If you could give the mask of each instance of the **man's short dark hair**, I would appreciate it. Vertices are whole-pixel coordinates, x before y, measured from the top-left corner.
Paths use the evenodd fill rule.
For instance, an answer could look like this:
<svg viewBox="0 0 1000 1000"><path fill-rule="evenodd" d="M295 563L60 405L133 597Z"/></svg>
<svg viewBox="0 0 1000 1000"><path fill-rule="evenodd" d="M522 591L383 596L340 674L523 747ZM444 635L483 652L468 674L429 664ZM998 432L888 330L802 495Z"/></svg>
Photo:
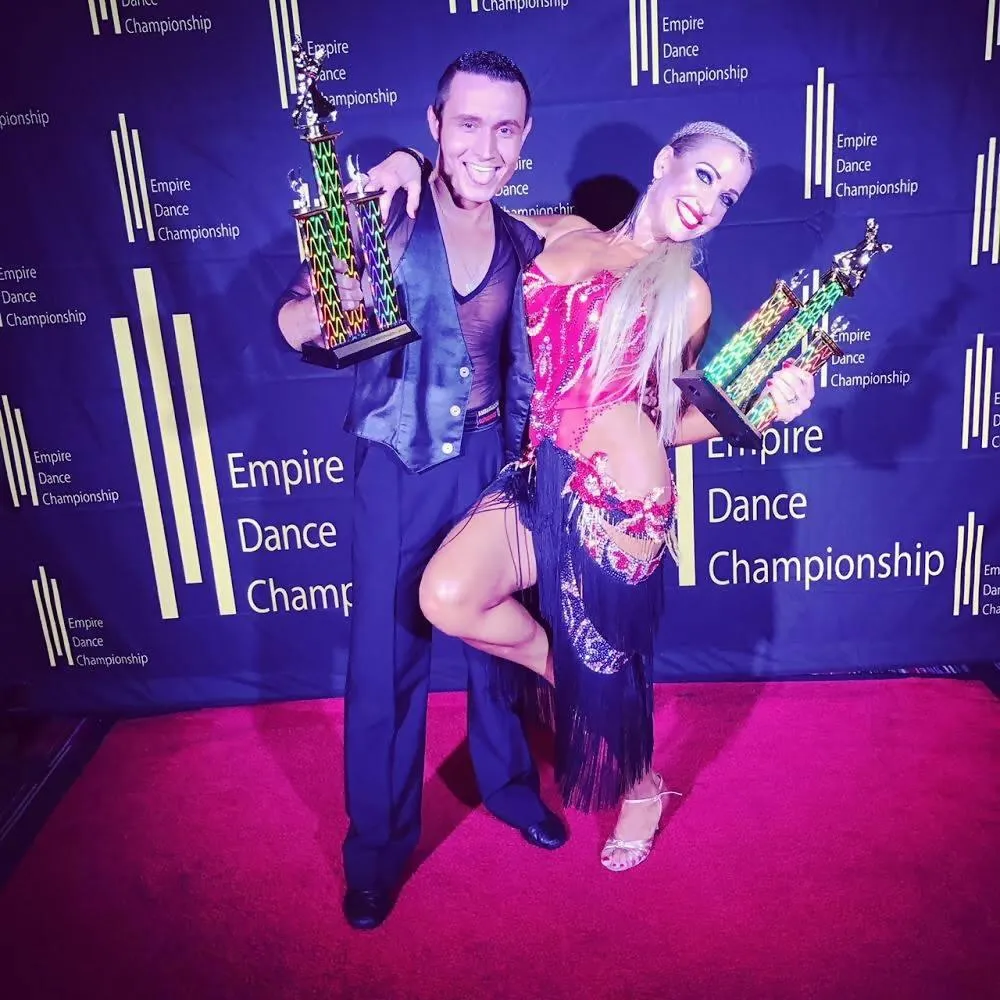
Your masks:
<svg viewBox="0 0 1000 1000"><path fill-rule="evenodd" d="M460 72L483 76L492 80L518 83L523 88L526 102L525 123L530 118L531 102L530 90L524 75L518 66L506 56L494 51L477 50L465 53L452 62L445 70L438 83L433 109L436 116L440 122L444 105L447 99L451 82L455 75Z"/></svg>

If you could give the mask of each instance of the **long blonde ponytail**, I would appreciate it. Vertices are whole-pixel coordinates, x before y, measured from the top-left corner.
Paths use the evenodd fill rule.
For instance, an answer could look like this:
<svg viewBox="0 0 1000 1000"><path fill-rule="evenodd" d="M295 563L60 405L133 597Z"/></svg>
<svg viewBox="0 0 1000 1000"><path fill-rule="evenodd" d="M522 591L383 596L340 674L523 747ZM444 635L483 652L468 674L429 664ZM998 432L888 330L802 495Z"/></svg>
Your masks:
<svg viewBox="0 0 1000 1000"><path fill-rule="evenodd" d="M668 447L674 443L680 414L681 395L673 380L681 371L685 346L690 333L688 318L688 293L696 250L691 242L664 242L629 269L610 295L602 313L593 360L593 399L627 373L627 393L638 392L640 413L651 388L655 393L658 416L658 433L661 443ZM739 152L741 161L749 162L752 173L756 168L754 154L746 142L726 126L710 121L697 121L686 124L673 135L668 143L677 155L682 155L709 137L719 138L733 145ZM637 324L645 318L642 353L634 364L627 364L626 360ZM641 198L628 217L617 229L631 234L642 205Z"/></svg>
<svg viewBox="0 0 1000 1000"><path fill-rule="evenodd" d="M666 446L673 444L679 418L681 395L673 380L680 373L685 345L689 336L688 311L688 294L694 250L690 243L665 243L658 246L629 269L610 294L602 312L592 364L594 398L626 376L625 394L638 393L640 409L649 387L654 387L659 414L658 429L659 440ZM630 364L626 358L634 341L636 325L645 318L646 326L639 358Z"/></svg>

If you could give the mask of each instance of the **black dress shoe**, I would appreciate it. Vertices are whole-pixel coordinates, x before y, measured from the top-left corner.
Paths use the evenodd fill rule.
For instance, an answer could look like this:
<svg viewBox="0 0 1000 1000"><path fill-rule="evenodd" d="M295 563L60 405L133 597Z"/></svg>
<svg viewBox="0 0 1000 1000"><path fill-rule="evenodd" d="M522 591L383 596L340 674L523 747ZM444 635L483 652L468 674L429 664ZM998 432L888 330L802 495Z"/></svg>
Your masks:
<svg viewBox="0 0 1000 1000"><path fill-rule="evenodd" d="M385 889L362 889L348 888L343 903L343 911L348 923L352 928L360 930L372 930L381 925L390 913L395 903L394 894Z"/></svg>
<svg viewBox="0 0 1000 1000"><path fill-rule="evenodd" d="M549 850L554 850L562 846L568 838L566 829L557 816L550 812L545 818L538 822L522 829L522 835L529 844Z"/></svg>

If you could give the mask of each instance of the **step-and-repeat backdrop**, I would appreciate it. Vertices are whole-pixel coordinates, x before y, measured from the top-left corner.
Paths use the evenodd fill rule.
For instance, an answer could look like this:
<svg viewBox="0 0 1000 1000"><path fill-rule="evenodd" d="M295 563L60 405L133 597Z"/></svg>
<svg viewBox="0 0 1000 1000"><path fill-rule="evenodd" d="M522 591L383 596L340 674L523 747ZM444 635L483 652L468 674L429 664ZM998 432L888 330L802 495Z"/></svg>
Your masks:
<svg viewBox="0 0 1000 1000"><path fill-rule="evenodd" d="M682 122L707 117L730 125L755 145L761 168L739 205L703 248L716 308L707 358L769 294L775 280L806 268L806 295L837 253L855 245L872 215L893 251L876 259L857 297L840 302L842 357L822 374L814 407L796 426L768 431L761 451L739 454L717 440L676 453L685 557L671 577L657 672L660 678L762 676L997 659L1000 652L1000 22L997 0L960 0L918 8L901 0L793 6L780 0L686 0L369 0L356 4L300 0L61 0L7 5L0 33L0 153L4 176L0 260L0 504L3 685L23 685L32 706L62 710L138 710L328 695L342 691L352 607L352 482L353 442L341 429L350 380L304 364L278 337L274 307L299 262L287 172L310 164L292 121L292 36L331 47L321 85L337 106L341 151L370 166L398 143L433 151L424 115L442 69L469 48L499 48L523 67L535 94L534 127L501 203L514 210L582 213L603 226L618 222L648 179L655 152ZM452 647L443 643L434 678L438 688L462 684Z"/></svg>

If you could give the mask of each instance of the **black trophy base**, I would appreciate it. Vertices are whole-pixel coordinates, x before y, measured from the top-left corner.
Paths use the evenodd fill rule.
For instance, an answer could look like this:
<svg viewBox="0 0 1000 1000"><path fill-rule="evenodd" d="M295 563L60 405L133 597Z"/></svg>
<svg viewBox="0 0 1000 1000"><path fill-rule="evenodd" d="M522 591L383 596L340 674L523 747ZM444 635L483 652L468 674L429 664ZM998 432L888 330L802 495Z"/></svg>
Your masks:
<svg viewBox="0 0 1000 1000"><path fill-rule="evenodd" d="M311 364L332 369L343 369L391 350L395 350L419 339L419 336L407 322L403 321L391 327L354 338L331 348L323 348L311 343L304 344L302 350L303 360Z"/></svg>
<svg viewBox="0 0 1000 1000"><path fill-rule="evenodd" d="M681 390L684 400L697 408L712 424L722 438L734 446L750 450L761 448L762 436L747 420L744 413L716 386L712 384L701 370L689 370L673 380Z"/></svg>

